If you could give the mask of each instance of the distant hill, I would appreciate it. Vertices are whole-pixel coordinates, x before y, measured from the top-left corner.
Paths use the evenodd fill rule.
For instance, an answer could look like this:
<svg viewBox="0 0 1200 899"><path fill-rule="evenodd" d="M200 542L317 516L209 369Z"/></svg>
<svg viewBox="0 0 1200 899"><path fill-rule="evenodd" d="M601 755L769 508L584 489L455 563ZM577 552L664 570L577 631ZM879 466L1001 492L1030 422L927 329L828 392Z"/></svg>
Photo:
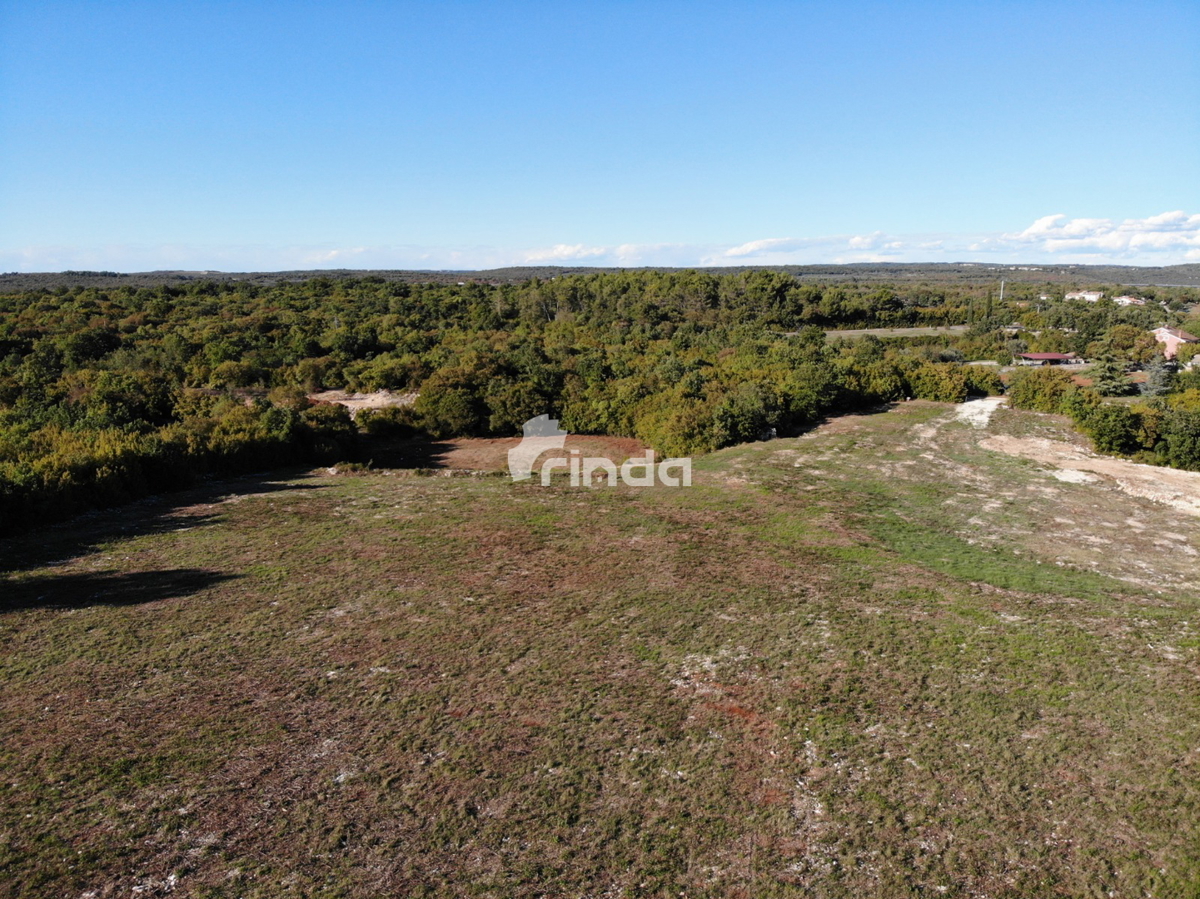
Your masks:
<svg viewBox="0 0 1200 899"><path fill-rule="evenodd" d="M863 263L846 265L743 266L701 269L716 275L756 270L782 271L800 280L878 282L917 281L948 283L982 283L999 281L1073 284L1118 284L1132 286L1200 286L1200 264L1153 267L1102 265L1002 265L979 263ZM526 266L473 271L429 270L301 270L270 272L162 271L131 273L80 271L49 273L0 273L0 292L67 287L148 287L210 281L244 281L258 286L320 278L335 280L371 277L388 281L450 283L473 281L492 283L519 283L533 278L546 279L569 275L622 271L617 268L546 266ZM689 268L643 267L634 270L665 271L685 271Z"/></svg>

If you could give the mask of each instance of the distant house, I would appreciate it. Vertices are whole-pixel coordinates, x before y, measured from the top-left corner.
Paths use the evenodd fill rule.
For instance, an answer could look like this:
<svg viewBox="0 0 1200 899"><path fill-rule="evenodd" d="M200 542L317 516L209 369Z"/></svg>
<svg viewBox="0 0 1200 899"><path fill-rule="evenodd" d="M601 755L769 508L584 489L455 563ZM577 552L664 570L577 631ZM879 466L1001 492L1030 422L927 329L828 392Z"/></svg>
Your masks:
<svg viewBox="0 0 1200 899"><path fill-rule="evenodd" d="M1055 365L1077 363L1083 361L1074 353L1026 353L1017 355L1018 365Z"/></svg>
<svg viewBox="0 0 1200 899"><path fill-rule="evenodd" d="M1143 298L1130 295L1126 295L1113 298L1113 302L1119 306L1145 306L1147 301Z"/></svg>
<svg viewBox="0 0 1200 899"><path fill-rule="evenodd" d="M1103 298L1103 292L1097 291L1079 291L1077 292L1067 293L1064 298L1066 300L1080 300L1088 302L1097 302Z"/></svg>
<svg viewBox="0 0 1200 899"><path fill-rule="evenodd" d="M1167 359L1175 359L1179 347L1185 344L1200 342L1200 338L1180 329L1161 327L1151 331L1158 343L1163 344L1163 356Z"/></svg>

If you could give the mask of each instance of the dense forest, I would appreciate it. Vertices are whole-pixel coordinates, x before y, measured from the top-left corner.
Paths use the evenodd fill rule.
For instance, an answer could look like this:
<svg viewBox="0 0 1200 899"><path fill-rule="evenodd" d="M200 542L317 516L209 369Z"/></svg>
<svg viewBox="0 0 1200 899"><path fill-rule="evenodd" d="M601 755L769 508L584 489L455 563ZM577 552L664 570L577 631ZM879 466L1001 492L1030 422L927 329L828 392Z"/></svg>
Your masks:
<svg viewBox="0 0 1200 899"><path fill-rule="evenodd" d="M62 287L0 294L0 530L189 484L206 475L254 471L291 463L370 459L371 441L401 436L514 435L529 417L550 412L571 432L637 436L667 455L695 454L769 435L793 433L824 416L912 397L954 402L1003 389L997 369L969 361L1009 362L1017 351L1074 351L1112 366L1145 365L1158 372L1141 404L1119 413L1133 437L1102 441L1103 448L1185 467L1200 467L1200 445L1188 450L1186 434L1200 433L1200 380L1197 373L1176 373L1163 366L1147 330L1161 323L1185 324L1188 306L1200 297L1195 288L1148 288L1146 307L1047 300L1044 285L1011 285L1003 303L990 285L811 283L771 270L734 273L632 271L578 275L508 284L407 282L374 278L315 279L270 285L208 281L152 287ZM322 389L415 391L415 405L358 415L307 398ZM968 325L953 334L844 339L828 330ZM1123 392L1098 383L1093 391L1052 387L1055 412L1066 401L1104 406L1097 394ZM1039 392L1033 408L1049 408Z"/></svg>

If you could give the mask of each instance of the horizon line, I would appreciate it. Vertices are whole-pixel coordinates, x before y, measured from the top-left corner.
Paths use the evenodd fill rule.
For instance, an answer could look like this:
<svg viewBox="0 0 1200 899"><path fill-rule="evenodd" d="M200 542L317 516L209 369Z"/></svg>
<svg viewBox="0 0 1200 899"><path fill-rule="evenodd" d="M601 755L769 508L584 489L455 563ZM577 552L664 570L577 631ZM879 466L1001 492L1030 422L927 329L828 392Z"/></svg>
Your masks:
<svg viewBox="0 0 1200 899"><path fill-rule="evenodd" d="M323 274L395 272L421 274L475 274L504 271L541 270L592 272L649 271L725 271L756 270L955 267L975 267L996 270L1036 271L1062 269L1099 268L1144 269L1200 268L1200 262L1184 262L1154 265L1113 262L1053 263L963 261L950 262L936 261L913 262L909 261L839 262L713 265L640 265L628 266L529 264L498 266L487 268L312 268L226 270L222 269L153 269L142 270L74 269L0 272L0 278L45 275L64 275L110 277L145 275L261 275L307 273Z"/></svg>

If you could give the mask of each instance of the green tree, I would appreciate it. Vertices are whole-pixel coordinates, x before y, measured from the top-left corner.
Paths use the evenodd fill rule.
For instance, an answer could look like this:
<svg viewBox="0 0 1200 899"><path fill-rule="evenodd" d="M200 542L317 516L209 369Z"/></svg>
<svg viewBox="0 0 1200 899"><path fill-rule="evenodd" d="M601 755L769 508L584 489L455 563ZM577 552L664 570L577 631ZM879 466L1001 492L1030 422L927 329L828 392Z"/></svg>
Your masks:
<svg viewBox="0 0 1200 899"><path fill-rule="evenodd" d="M1093 382L1093 389L1102 396L1121 396L1128 395L1132 390L1132 385L1126 374L1126 364L1118 360L1115 356L1106 354L1100 357L1089 371L1089 375Z"/></svg>
<svg viewBox="0 0 1200 899"><path fill-rule="evenodd" d="M482 394L480 380L477 374L467 369L452 367L436 370L421 386L415 409L423 426L434 436L439 438L480 435L488 429L489 411Z"/></svg>
<svg viewBox="0 0 1200 899"><path fill-rule="evenodd" d="M1166 360L1159 355L1154 357L1146 367L1146 380L1139 387L1141 395L1151 397L1163 395L1170 392L1174 374L1173 370L1167 365Z"/></svg>

